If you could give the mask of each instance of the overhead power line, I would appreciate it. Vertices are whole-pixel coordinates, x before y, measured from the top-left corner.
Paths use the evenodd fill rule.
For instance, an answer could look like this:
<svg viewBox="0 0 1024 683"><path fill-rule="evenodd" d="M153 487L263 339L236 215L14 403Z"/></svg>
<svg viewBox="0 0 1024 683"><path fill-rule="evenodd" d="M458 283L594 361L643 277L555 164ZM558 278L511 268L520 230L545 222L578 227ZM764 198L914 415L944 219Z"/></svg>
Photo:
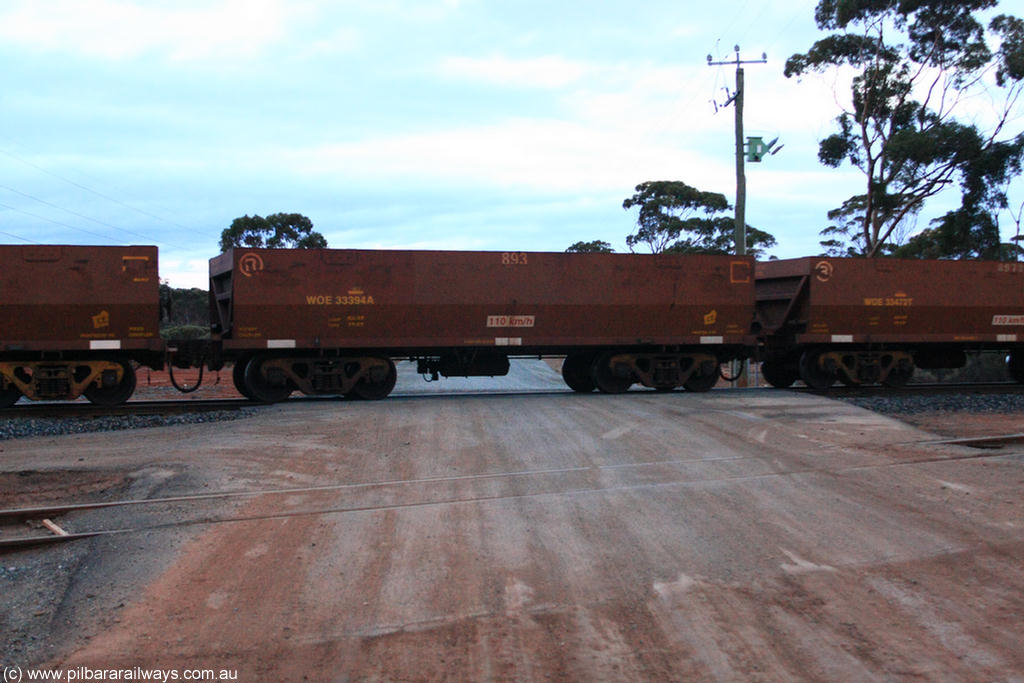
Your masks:
<svg viewBox="0 0 1024 683"><path fill-rule="evenodd" d="M31 244L35 244L34 241L27 238L4 231L0 231L0 235L4 235L9 237L27 242Z"/></svg>
<svg viewBox="0 0 1024 683"><path fill-rule="evenodd" d="M6 150L0 149L0 153L48 175L101 198L138 213L173 226L187 230L194 231L193 229L144 210L137 208L108 195L102 193L91 188L46 169L34 163L20 157Z"/></svg>
<svg viewBox="0 0 1024 683"><path fill-rule="evenodd" d="M13 211L41 220L74 230L98 237L106 241L110 240L109 235L93 232L77 226L72 225L43 216L1 203L0 208L4 208ZM27 240L31 242L32 240Z"/></svg>
<svg viewBox="0 0 1024 683"><path fill-rule="evenodd" d="M125 229L58 205L48 201L20 191L5 185L0 184L0 188L48 206L114 230L137 237L147 241L159 241L140 233ZM185 248L180 246L164 242L159 242L170 246L174 246L178 248Z"/></svg>

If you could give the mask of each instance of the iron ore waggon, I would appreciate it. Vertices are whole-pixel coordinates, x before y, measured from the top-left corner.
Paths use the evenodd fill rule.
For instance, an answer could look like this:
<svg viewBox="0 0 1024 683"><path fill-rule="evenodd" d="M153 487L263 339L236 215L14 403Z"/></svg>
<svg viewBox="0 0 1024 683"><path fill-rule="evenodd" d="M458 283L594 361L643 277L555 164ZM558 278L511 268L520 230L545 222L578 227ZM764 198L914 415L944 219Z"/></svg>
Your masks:
<svg viewBox="0 0 1024 683"><path fill-rule="evenodd" d="M1009 374L1018 382L1024 383L1024 262L845 259L812 257L757 263L756 294L759 323L763 326L762 370L767 382L782 388L799 379L812 388L825 390L837 380L849 385L877 383L900 387L910 379L915 368L933 369L963 367L968 351L997 350L1007 354Z"/></svg>
<svg viewBox="0 0 1024 683"><path fill-rule="evenodd" d="M717 382L720 363L747 355L752 345L754 265L750 258L723 256L421 251L241 249L210 259L212 329L225 359L234 360L234 383L243 394L261 401L279 401L296 390L306 394L343 394L366 399L384 398L396 383L395 357L415 360L421 373L433 377L506 375L510 357L564 355L563 377L575 391L623 392L636 383L666 391L679 386L705 392Z"/></svg>
<svg viewBox="0 0 1024 683"><path fill-rule="evenodd" d="M135 389L134 363L160 368L165 350L159 336L160 308L157 247L153 246L108 247L55 245L0 246L0 407L10 406L23 395L31 399L72 400L83 394L94 403L107 405L125 402Z"/></svg>
<svg viewBox="0 0 1024 683"><path fill-rule="evenodd" d="M799 380L820 391L835 383L905 385L916 368L960 367L973 350L1005 353L1011 377L1024 384L1024 263L810 258L754 263L751 258L727 256L424 251L235 249L210 260L211 340L161 340L158 333L161 310L156 246L105 247L32 245L0 247L0 408L20 399L72 400L82 395L94 403L110 405L127 401L135 387L135 366L220 368L232 361L235 386L251 399L267 402L282 400L295 391L373 399L386 397L396 382L395 359L410 359L427 378L504 375L512 357L563 356L562 377L574 391L620 393L637 384L659 390L708 391L716 382L723 362L757 356L769 383L782 387Z"/></svg>

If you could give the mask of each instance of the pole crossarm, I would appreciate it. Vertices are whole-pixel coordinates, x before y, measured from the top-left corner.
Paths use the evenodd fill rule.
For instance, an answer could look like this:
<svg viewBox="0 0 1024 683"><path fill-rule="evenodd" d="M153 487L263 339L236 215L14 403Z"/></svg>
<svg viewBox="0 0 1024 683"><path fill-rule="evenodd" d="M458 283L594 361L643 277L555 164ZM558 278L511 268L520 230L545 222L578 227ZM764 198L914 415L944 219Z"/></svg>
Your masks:
<svg viewBox="0 0 1024 683"><path fill-rule="evenodd" d="M767 63L766 54L763 55L761 59L751 60L741 60L737 54L736 59L728 61L712 61L712 57L708 54L708 65L711 66L732 65L755 64Z"/></svg>

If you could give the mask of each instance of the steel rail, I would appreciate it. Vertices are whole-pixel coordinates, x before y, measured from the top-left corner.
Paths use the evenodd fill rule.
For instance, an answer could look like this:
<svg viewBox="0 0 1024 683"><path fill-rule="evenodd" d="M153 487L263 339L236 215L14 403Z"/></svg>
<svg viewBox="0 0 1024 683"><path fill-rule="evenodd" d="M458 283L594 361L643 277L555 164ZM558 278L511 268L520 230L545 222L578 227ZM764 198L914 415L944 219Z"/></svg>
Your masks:
<svg viewBox="0 0 1024 683"><path fill-rule="evenodd" d="M119 406L105 407L83 402L49 402L22 404L0 410L0 418L85 417L164 414L229 410L270 405L283 405L322 401L348 401L342 396L296 396L274 404L265 404L241 398L199 399L178 399L130 401ZM935 393L1024 393L1024 385L1012 381L977 383L933 383L911 384L901 387L887 387L882 385L848 386L836 385L825 391L817 391L804 386L795 386L784 389L775 389L769 386L757 387L719 387L712 391L746 392L753 389L791 391L802 393L813 393L825 396L876 395L890 395L894 396ZM392 393L388 399L395 400L421 399L435 396L442 397L548 396L553 395L580 396L566 387L545 389L458 389L433 391L401 390ZM659 393L638 387L627 393L656 395Z"/></svg>
<svg viewBox="0 0 1024 683"><path fill-rule="evenodd" d="M244 407L255 407L261 405L244 399L178 399L147 401L130 401L117 406L100 406L84 402L50 402L22 404L0 410L0 418L95 417L141 415L178 414L193 412L207 412L217 410L237 410Z"/></svg>

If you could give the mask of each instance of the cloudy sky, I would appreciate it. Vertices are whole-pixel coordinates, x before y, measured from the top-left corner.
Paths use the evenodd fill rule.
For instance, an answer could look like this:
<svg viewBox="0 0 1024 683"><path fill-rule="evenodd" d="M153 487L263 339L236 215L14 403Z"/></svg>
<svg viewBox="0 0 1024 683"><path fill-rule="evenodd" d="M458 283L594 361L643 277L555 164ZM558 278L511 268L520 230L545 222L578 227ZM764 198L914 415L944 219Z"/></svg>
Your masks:
<svg viewBox="0 0 1024 683"><path fill-rule="evenodd" d="M763 163L747 165L748 223L775 234L780 245L771 252L782 258L816 253L826 213L863 185L857 171L824 169L816 160L817 142L830 132L844 89L834 76L787 80L781 75L785 59L820 37L813 23L814 0L724 0L720 2L552 0L251 0L136 2L125 0L0 0L0 243L158 244L163 276L176 286L205 286L207 259L217 253L220 232L241 214L303 213L336 248L418 248L561 251L577 240L604 239L621 251L637 217L621 206L639 182L670 178L735 198L733 109L714 111L734 85L734 67L708 67L707 58L732 59L737 42L744 59L769 58L746 68L746 134L780 139L785 149Z"/></svg>

